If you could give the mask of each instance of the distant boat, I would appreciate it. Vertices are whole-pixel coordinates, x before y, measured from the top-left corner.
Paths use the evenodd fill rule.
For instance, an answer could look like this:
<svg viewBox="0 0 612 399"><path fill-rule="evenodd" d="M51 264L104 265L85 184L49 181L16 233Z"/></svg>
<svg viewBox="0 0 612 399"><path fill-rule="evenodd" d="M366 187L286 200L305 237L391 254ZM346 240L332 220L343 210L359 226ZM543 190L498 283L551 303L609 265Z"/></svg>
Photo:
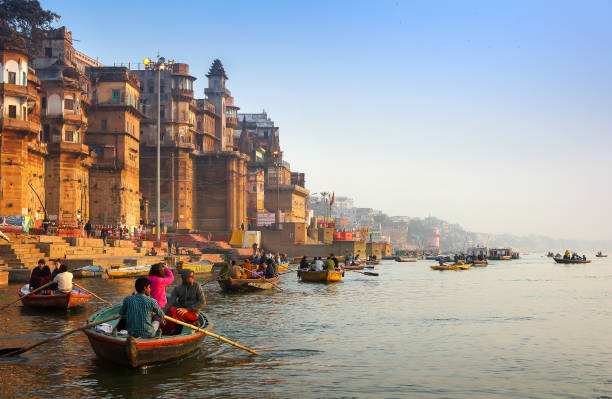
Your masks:
<svg viewBox="0 0 612 399"><path fill-rule="evenodd" d="M396 263L397 262L416 262L417 260L417 258L415 257L397 256L395 258Z"/></svg>
<svg viewBox="0 0 612 399"><path fill-rule="evenodd" d="M452 264L450 265L446 265L430 266L432 270L468 270L473 265L471 264Z"/></svg>
<svg viewBox="0 0 612 399"><path fill-rule="evenodd" d="M574 264L587 263L591 263L591 260L573 259L568 259L560 258L554 257L556 258L552 258L556 261L554 262L565 264Z"/></svg>
<svg viewBox="0 0 612 399"><path fill-rule="evenodd" d="M597 257L606 257L609 255L605 254L604 255L601 251L597 253L596 256Z"/></svg>

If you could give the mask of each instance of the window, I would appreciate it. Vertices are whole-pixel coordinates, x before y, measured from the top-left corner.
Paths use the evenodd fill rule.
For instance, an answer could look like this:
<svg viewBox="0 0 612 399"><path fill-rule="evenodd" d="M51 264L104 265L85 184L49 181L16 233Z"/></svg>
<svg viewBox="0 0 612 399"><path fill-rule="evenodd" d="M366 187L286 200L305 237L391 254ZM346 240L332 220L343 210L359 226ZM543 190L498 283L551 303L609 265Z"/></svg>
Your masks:
<svg viewBox="0 0 612 399"><path fill-rule="evenodd" d="M16 84L16 72L10 72L8 73L9 79L9 84Z"/></svg>
<svg viewBox="0 0 612 399"><path fill-rule="evenodd" d="M164 107L160 107L160 118L165 118L165 111Z"/></svg>
<svg viewBox="0 0 612 399"><path fill-rule="evenodd" d="M46 109L47 105L47 99L46 97L42 97L41 100L41 109Z"/></svg>
<svg viewBox="0 0 612 399"><path fill-rule="evenodd" d="M74 108L74 103L73 99L67 98L64 101L64 109L71 110L75 109Z"/></svg>
<svg viewBox="0 0 612 399"><path fill-rule="evenodd" d="M101 122L101 130L106 131L107 129L107 121L106 119L102 119Z"/></svg>
<svg viewBox="0 0 612 399"><path fill-rule="evenodd" d="M185 111L181 111L181 121L185 121L186 120L186 116Z"/></svg>
<svg viewBox="0 0 612 399"><path fill-rule="evenodd" d="M22 83L25 87L27 84L27 76L26 72L22 72Z"/></svg>
<svg viewBox="0 0 612 399"><path fill-rule="evenodd" d="M267 138L268 136L268 131L266 131L268 130L264 131L264 138Z"/></svg>
<svg viewBox="0 0 612 399"><path fill-rule="evenodd" d="M64 141L69 142L73 142L74 140L74 132L72 131L68 131L68 129L65 133L65 136Z"/></svg>
<svg viewBox="0 0 612 399"><path fill-rule="evenodd" d="M9 105L8 110L9 118L16 118L16 105Z"/></svg>
<svg viewBox="0 0 612 399"><path fill-rule="evenodd" d="M257 190L257 186L255 185L253 186L252 187L252 192L256 192Z"/></svg>
<svg viewBox="0 0 612 399"><path fill-rule="evenodd" d="M27 120L27 107L24 105L22 108L22 118L23 120Z"/></svg>
<svg viewBox="0 0 612 399"><path fill-rule="evenodd" d="M46 47L45 50L45 57L52 57L52 48L48 47Z"/></svg>
<svg viewBox="0 0 612 399"><path fill-rule="evenodd" d="M119 103L120 97L120 91L118 90L112 90L112 102L115 103Z"/></svg>

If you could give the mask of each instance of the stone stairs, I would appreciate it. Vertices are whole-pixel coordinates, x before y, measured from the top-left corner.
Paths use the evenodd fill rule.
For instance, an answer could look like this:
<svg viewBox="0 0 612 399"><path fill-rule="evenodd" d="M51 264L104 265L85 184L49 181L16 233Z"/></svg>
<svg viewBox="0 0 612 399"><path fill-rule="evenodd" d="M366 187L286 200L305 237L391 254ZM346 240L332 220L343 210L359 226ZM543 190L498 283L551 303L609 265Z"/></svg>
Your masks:
<svg viewBox="0 0 612 399"><path fill-rule="evenodd" d="M31 269L36 266L39 259L44 259L48 261L48 257L36 247L36 245L32 243L18 243L10 244L0 244L0 258L5 266L11 269Z"/></svg>

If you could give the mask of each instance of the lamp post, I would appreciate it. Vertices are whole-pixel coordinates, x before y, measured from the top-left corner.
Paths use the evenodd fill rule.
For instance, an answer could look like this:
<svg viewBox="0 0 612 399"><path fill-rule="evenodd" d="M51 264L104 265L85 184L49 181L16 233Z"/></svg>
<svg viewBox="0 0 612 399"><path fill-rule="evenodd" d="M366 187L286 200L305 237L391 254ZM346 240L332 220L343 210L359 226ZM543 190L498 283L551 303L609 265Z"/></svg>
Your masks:
<svg viewBox="0 0 612 399"><path fill-rule="evenodd" d="M161 92L161 71L166 69L174 63L171 61L166 62L165 58L158 55L156 63L149 58L145 58L143 61L146 70L157 71L158 90L157 97L157 143L156 148L157 150L156 161L157 159L156 176L156 241L161 242L161 211L160 213L161 202L160 198L161 194L161 176L161 132L160 108Z"/></svg>
<svg viewBox="0 0 612 399"><path fill-rule="evenodd" d="M281 215L280 204L280 187L279 189L280 175L279 169L280 164L279 159L279 155L280 155L278 150L274 150L273 153L274 157L274 161L276 168L277 191L277 210L276 221L277 227L276 225L277 230L280 230L280 219ZM279 236L279 248L280 246L280 234Z"/></svg>

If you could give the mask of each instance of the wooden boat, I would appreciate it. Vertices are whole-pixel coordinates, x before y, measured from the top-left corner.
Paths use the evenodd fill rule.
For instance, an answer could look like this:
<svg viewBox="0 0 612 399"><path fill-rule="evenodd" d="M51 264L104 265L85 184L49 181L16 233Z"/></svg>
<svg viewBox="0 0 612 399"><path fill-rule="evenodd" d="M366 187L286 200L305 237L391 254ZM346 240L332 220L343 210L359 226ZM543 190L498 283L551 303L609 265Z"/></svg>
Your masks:
<svg viewBox="0 0 612 399"><path fill-rule="evenodd" d="M346 265L342 267L346 270L361 270L365 268L365 263L362 263L358 265Z"/></svg>
<svg viewBox="0 0 612 399"><path fill-rule="evenodd" d="M417 258L415 257L397 256L395 257L395 261L400 262L416 262L417 260Z"/></svg>
<svg viewBox="0 0 612 399"><path fill-rule="evenodd" d="M304 282L321 282L325 283L336 282L340 282L343 276L343 271L332 271L328 270L322 271L308 271L302 270L298 272L300 279Z"/></svg>
<svg viewBox="0 0 612 399"><path fill-rule="evenodd" d="M79 268L71 270L71 272L75 278L91 278L102 277L105 270L102 266L97 265L95 266L86 266Z"/></svg>
<svg viewBox="0 0 612 399"><path fill-rule="evenodd" d="M152 265L143 265L139 266L135 266L114 268L110 268L106 270L107 274L109 278L129 278L134 277L147 276L149 272Z"/></svg>
<svg viewBox="0 0 612 399"><path fill-rule="evenodd" d="M608 257L608 255L606 254L602 254L601 252L595 255L597 257Z"/></svg>
<svg viewBox="0 0 612 399"><path fill-rule="evenodd" d="M289 265L289 261L287 261L279 263L277 268L278 272L284 272L288 270Z"/></svg>
<svg viewBox="0 0 612 399"><path fill-rule="evenodd" d="M378 260L367 260L366 263L368 265L377 265L381 262Z"/></svg>
<svg viewBox="0 0 612 399"><path fill-rule="evenodd" d="M487 260L481 260L475 259L474 261L473 259L472 266L475 267L486 267L488 264Z"/></svg>
<svg viewBox="0 0 612 399"><path fill-rule="evenodd" d="M22 299L24 306L47 308L66 309L87 304L91 296L88 292L75 287L73 287L72 292L67 294L40 294L40 292ZM30 292L28 283L18 290L18 294L20 297L24 296Z"/></svg>
<svg viewBox="0 0 612 399"><path fill-rule="evenodd" d="M570 259L556 258L557 257L553 258L557 263L566 264L576 264L587 263L591 263L591 260L574 259Z"/></svg>
<svg viewBox="0 0 612 399"><path fill-rule="evenodd" d="M464 264L460 265L456 264L451 264L453 265L444 265L440 266L440 265L435 266L431 266L431 269L436 270L467 270L473 265L471 264Z"/></svg>
<svg viewBox="0 0 612 399"><path fill-rule="evenodd" d="M196 262L183 264L181 267L177 266L176 270L179 272L184 269L193 270L195 274L202 273L208 273L212 272L213 263L207 260L201 260Z"/></svg>
<svg viewBox="0 0 612 399"><path fill-rule="evenodd" d="M102 358L129 367L137 368L182 358L199 350L206 335L183 326L180 334L149 338L134 338L124 334L113 334L112 329L116 327L120 320L115 320L108 323L107 332L97 328L92 328L84 330L95 353ZM116 305L97 312L89 318L87 322L93 322L117 315L121 305ZM201 312L198 321L199 327L207 331L211 331L213 324L209 317Z"/></svg>
<svg viewBox="0 0 612 399"><path fill-rule="evenodd" d="M249 291L262 290L274 288L279 279L278 275L277 277L267 279L263 278L255 279L245 279L223 278L219 277L218 280L219 285L223 291L229 292L244 291ZM263 284L268 283L270 284Z"/></svg>

